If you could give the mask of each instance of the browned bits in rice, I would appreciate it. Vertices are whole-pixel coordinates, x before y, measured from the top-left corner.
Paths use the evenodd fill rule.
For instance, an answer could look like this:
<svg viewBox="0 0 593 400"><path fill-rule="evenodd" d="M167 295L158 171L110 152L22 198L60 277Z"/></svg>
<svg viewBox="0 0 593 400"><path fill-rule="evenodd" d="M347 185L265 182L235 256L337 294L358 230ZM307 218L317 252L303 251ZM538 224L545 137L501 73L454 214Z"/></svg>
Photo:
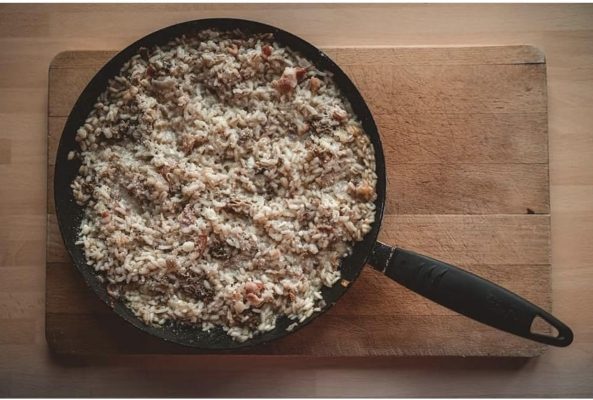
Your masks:
<svg viewBox="0 0 593 400"><path fill-rule="evenodd" d="M338 121L344 121L348 118L348 114L345 110L338 108L332 112L332 118Z"/></svg>
<svg viewBox="0 0 593 400"><path fill-rule="evenodd" d="M254 293L247 293L245 296L245 297L250 304L256 307L258 307L262 305L263 301L263 299L256 294Z"/></svg>
<svg viewBox="0 0 593 400"><path fill-rule="evenodd" d="M374 187L367 183L367 182L363 182L357 186L355 190L356 195L361 199L365 201L369 201L373 200L375 196L375 192Z"/></svg>
<svg viewBox="0 0 593 400"><path fill-rule="evenodd" d="M317 69L300 55L273 42L272 35L245 35L239 32L206 31L194 36L178 38L163 46L141 49L122 69L99 99L75 138L80 148L67 157L80 159L79 176L71 183L76 200L86 208L78 243L84 248L86 259L104 281L111 296L123 300L137 316L149 324L158 325L168 321L196 324L206 330L219 326L235 340L244 341L259 333L274 329L277 318L284 315L294 321L293 327L324 307L320 290L340 280L339 262L370 229L375 217L375 162L372 144L328 73Z"/></svg>
<svg viewBox="0 0 593 400"><path fill-rule="evenodd" d="M277 89L280 94L286 94L292 91L297 85L298 81L297 74L297 68L286 67L281 77L273 82L273 86Z"/></svg>
<svg viewBox="0 0 593 400"><path fill-rule="evenodd" d="M296 67L295 74L298 82L302 81L305 76L307 72L307 68L301 67L297 68Z"/></svg>
<svg viewBox="0 0 593 400"><path fill-rule="evenodd" d="M227 48L228 53L234 56L237 56L239 52L237 45L233 43L232 45Z"/></svg>
<svg viewBox="0 0 593 400"><path fill-rule="evenodd" d="M266 58L270 56L271 56L272 52L272 47L269 45L264 45L262 48L262 53Z"/></svg>
<svg viewBox="0 0 593 400"><path fill-rule="evenodd" d="M309 87L310 91L314 94L317 94L318 91L321 86L321 80L315 77L311 77L309 81Z"/></svg>

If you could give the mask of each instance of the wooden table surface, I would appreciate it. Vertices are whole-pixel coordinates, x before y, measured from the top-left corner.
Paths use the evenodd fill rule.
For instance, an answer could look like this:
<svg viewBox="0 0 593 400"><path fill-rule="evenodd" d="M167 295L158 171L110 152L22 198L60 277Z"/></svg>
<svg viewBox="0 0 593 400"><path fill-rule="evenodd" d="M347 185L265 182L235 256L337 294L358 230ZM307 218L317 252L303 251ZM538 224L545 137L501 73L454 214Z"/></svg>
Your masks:
<svg viewBox="0 0 593 400"><path fill-rule="evenodd" d="M0 5L0 396L135 396L170 395L203 396L485 396L593 396L593 291L593 5L225 5ZM52 57L60 51L118 49L153 30L180 21L215 16L242 17L277 25L320 46L369 45L457 45L534 44L546 52L548 69L553 287L554 312L574 329L576 338L571 348L551 349L538 359L373 358L339 359L321 358L147 356L64 359L49 355L44 336L44 299L47 72Z"/></svg>

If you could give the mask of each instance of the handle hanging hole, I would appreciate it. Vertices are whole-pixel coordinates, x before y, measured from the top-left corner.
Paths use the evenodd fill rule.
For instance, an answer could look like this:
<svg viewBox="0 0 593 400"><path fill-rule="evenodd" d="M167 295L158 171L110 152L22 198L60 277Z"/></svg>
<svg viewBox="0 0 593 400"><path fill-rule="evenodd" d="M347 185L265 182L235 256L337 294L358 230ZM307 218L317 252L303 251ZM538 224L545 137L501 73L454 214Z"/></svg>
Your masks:
<svg viewBox="0 0 593 400"><path fill-rule="evenodd" d="M543 318L541 316L537 315L532 321L530 328L530 332L533 334L536 334L558 338L559 332L557 328L552 325L547 321Z"/></svg>

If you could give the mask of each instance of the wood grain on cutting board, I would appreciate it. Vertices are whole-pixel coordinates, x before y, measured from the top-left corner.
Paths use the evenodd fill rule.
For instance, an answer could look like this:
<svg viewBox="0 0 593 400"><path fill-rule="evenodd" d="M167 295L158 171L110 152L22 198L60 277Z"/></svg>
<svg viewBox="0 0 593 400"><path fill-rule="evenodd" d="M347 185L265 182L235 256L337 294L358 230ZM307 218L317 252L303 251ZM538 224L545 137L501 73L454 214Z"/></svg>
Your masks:
<svg viewBox="0 0 593 400"><path fill-rule="evenodd" d="M379 128L386 158L388 185L386 214L380 236L381 241L415 250L462 266L513 290L545 308L550 308L550 237L545 60L541 52L529 46L494 47L390 48L337 48L325 50L354 81L367 101ZM246 353L339 356L395 355L533 356L542 353L544 346L500 332L459 316L410 292L367 268L353 287L334 308L302 330L267 346L250 349ZM46 336L55 352L82 354L95 353L135 353L186 352L184 348L168 345L133 329L103 306L85 286L65 254L54 215L52 185L56 147L66 118L74 102L88 81L113 52L66 52L57 56L50 67L48 161L48 224Z"/></svg>

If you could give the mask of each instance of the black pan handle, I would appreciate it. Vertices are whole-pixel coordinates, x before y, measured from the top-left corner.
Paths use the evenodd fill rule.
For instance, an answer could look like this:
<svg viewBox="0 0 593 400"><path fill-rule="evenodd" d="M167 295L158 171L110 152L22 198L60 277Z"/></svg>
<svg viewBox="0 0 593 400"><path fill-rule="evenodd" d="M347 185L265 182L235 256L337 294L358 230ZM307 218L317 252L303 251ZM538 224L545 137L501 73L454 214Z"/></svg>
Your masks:
<svg viewBox="0 0 593 400"><path fill-rule="evenodd" d="M573 339L573 334L570 328L546 311L513 293L493 283L452 265L410 251L392 247L377 242L368 261L372 266L397 282L417 293L441 305L475 320L507 332L538 342L561 347L569 346ZM536 318L541 318L557 330L557 334L553 336L532 332L532 324Z"/></svg>

